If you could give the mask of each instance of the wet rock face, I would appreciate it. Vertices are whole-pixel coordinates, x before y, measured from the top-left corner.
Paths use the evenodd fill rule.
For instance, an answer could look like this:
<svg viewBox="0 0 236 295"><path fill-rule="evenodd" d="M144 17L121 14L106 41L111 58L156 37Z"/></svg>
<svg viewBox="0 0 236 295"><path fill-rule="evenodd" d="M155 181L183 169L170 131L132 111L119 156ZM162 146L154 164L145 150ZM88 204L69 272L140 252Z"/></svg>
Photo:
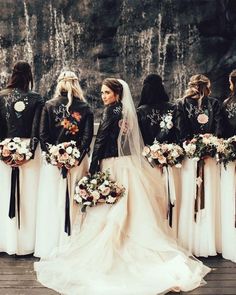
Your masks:
<svg viewBox="0 0 236 295"><path fill-rule="evenodd" d="M68 68L76 71L80 78L82 86L92 106L96 108L100 106L99 94L101 81L104 77L113 76L123 78L130 84L133 95L137 102L142 86L142 82L146 75L153 72L159 73L163 78L166 88L172 99L181 97L191 74L202 73L208 75L212 82L213 94L222 98L228 95L228 75L232 69L236 68L236 41L234 37L236 32L236 6L234 0L201 0L197 1L187 0L178 1L174 0L102 0L98 1L88 0L27 1L1 0L0 33L0 81L2 86L6 83L14 63L21 58L32 63L35 80L35 89L45 96L50 98L54 90L56 80L61 70Z"/></svg>

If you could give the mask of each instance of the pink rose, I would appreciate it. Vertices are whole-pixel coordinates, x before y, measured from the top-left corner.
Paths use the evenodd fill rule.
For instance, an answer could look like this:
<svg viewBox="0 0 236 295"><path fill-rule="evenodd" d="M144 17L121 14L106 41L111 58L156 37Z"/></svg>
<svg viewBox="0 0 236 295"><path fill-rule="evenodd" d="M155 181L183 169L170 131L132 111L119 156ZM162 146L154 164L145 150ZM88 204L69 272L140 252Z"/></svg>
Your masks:
<svg viewBox="0 0 236 295"><path fill-rule="evenodd" d="M197 118L197 121L201 124L206 124L209 120L208 116L205 114L199 114Z"/></svg>

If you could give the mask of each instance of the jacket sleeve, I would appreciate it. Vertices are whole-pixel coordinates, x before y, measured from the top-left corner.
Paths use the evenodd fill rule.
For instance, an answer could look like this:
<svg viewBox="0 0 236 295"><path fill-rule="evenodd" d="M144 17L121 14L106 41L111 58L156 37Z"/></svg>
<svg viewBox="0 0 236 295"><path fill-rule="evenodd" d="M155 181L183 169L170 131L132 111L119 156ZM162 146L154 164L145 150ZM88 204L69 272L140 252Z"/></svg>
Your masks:
<svg viewBox="0 0 236 295"><path fill-rule="evenodd" d="M187 117L186 119L186 115L184 111L184 102L183 100L179 100L176 105L176 109L175 111L174 118L176 129L175 127L176 134L176 138L178 143L181 143L190 137L190 133Z"/></svg>
<svg viewBox="0 0 236 295"><path fill-rule="evenodd" d="M81 154L80 158L79 163L80 164L85 156L89 151L91 142L93 137L94 127L94 117L92 112L90 111L87 116L86 120L83 134L81 144Z"/></svg>
<svg viewBox="0 0 236 295"><path fill-rule="evenodd" d="M215 124L215 135L220 138L221 137L223 137L223 112L221 103L217 100L216 101L215 99L213 108L214 110L214 115L213 119Z"/></svg>
<svg viewBox="0 0 236 295"><path fill-rule="evenodd" d="M98 171L100 167L99 168L100 163L99 162L103 157L103 152L106 142L107 139L109 135L110 129L111 124L113 123L114 117L109 111L108 107L107 109L104 110L103 116L101 121L99 127L94 146L89 172L93 174Z"/></svg>
<svg viewBox="0 0 236 295"><path fill-rule="evenodd" d="M40 97L39 96L38 101L36 104L36 108L33 120L31 136L30 144L30 148L33 155L32 158L34 158L34 154L37 147L37 145L39 141L39 129L41 114L44 103L43 99Z"/></svg>
<svg viewBox="0 0 236 295"><path fill-rule="evenodd" d="M43 108L41 116L39 131L40 144L43 151L47 151L47 143L50 142L49 125L49 114L47 106L47 103Z"/></svg>
<svg viewBox="0 0 236 295"><path fill-rule="evenodd" d="M139 127L144 143L146 144L148 140L147 139L145 135L146 134L145 130L145 126L144 121L142 109L140 109L140 106L137 110L137 115Z"/></svg>

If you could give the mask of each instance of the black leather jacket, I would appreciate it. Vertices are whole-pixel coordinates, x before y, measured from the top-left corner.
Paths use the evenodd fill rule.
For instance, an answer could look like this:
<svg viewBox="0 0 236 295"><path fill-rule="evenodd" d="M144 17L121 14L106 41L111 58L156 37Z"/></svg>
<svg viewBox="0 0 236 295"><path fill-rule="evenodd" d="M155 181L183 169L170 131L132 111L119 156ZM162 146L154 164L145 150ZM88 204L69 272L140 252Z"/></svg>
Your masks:
<svg viewBox="0 0 236 295"><path fill-rule="evenodd" d="M223 119L224 127L224 132L223 136L226 138L232 137L232 136L236 135L236 100L235 98L233 99L229 98L225 100L223 104L223 115L224 121Z"/></svg>
<svg viewBox="0 0 236 295"><path fill-rule="evenodd" d="M2 140L6 138L20 137L21 138L30 138L30 145L33 156L39 140L39 125L41 112L44 102L40 95L38 93L30 91L26 93L18 89L10 89L2 91L3 95L0 98L0 139Z"/></svg>
<svg viewBox="0 0 236 295"><path fill-rule="evenodd" d="M155 139L160 142L166 142L171 143L176 141L175 115L176 111L174 110L176 109L174 104L168 102L164 102L159 105L155 105L151 106L145 105L138 107L137 112L138 119L139 125L145 145L151 145ZM169 122L168 120L169 117Z"/></svg>
<svg viewBox="0 0 236 295"><path fill-rule="evenodd" d="M43 109L41 118L40 129L40 138L41 146L43 151L47 151L47 143L51 144L56 145L63 142L67 142L72 140L76 141L76 144L82 154L88 152L92 140L93 134L93 114L88 104L78 99L74 99L68 113L66 107L68 100L66 95L47 101Z"/></svg>
<svg viewBox="0 0 236 295"><path fill-rule="evenodd" d="M201 109L199 109L197 100L190 97L186 98L178 102L177 110L177 114L176 125L178 129L179 133L179 140L182 141L187 139L191 139L195 134L199 134L210 133L214 134L215 136L222 137L222 129L223 125L222 118L223 120L222 113L222 108L220 103L217 99L210 97L204 97L202 100L202 104Z"/></svg>
<svg viewBox="0 0 236 295"><path fill-rule="evenodd" d="M95 142L92 157L92 159L89 172L92 174L100 169L99 165L101 160L107 158L114 157L118 157L118 151L117 140L120 130L119 126L119 122L122 117L122 104L119 102L106 106L103 112Z"/></svg>

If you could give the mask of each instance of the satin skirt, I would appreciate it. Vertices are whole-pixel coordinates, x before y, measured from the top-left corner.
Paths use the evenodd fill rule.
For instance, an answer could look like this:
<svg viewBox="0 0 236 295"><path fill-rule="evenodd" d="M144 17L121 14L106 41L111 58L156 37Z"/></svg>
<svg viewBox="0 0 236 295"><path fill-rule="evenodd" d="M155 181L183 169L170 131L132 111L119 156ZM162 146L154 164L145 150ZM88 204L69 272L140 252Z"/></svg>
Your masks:
<svg viewBox="0 0 236 295"><path fill-rule="evenodd" d="M106 159L102 161L102 169L105 170L109 168L113 179L126 187L126 194L114 205L104 204L88 209L85 215L79 214L72 238L69 244L55 250L51 257L41 260L34 264L38 279L42 284L63 294L74 295L150 295L163 294L171 290L178 291L189 291L203 284L203 278L210 269L206 267L200 262L192 257L179 248L174 240L166 235L164 231L164 225L159 212L159 205L156 199L160 197L159 192L154 191L149 181L129 157Z"/></svg>
<svg viewBox="0 0 236 295"><path fill-rule="evenodd" d="M221 217L222 229L221 227L222 233L222 256L225 258L236 262L236 223L235 225L236 214L236 166L235 168L236 162L230 162L225 169L222 164L221 171Z"/></svg>
<svg viewBox="0 0 236 295"><path fill-rule="evenodd" d="M66 189L68 184L70 203L70 218L71 230L73 227L74 221L79 209L73 200L74 190L76 180L82 178L88 171L88 157L86 156L83 160L80 166L72 168L67 175L67 179L62 177L61 172L57 167L44 162L41 167L39 186L37 207L36 230L36 236L34 257L47 257L53 249L69 242L71 236L65 232L65 221Z"/></svg>
<svg viewBox="0 0 236 295"><path fill-rule="evenodd" d="M216 255L222 251L221 242L221 231L220 208L220 167L217 165L215 160L211 158L205 159L204 172L204 178L203 182L204 186L204 193L205 205L203 209L199 209L196 214L196 218L194 218L195 212L196 187L197 171L197 162L191 159L186 159L183 164L182 171L182 192L179 219L178 238L180 245L195 255L207 257Z"/></svg>
<svg viewBox="0 0 236 295"><path fill-rule="evenodd" d="M11 176L12 168L1 161L0 162L1 189L0 198L0 252L5 252L9 254L26 255L34 252L35 240L36 209L39 173L40 161L40 150L38 146L36 150L34 159L33 159L19 167L20 191L20 228L18 228L18 213L16 208L16 215L14 218L10 219L8 215L9 211L11 184Z"/></svg>

